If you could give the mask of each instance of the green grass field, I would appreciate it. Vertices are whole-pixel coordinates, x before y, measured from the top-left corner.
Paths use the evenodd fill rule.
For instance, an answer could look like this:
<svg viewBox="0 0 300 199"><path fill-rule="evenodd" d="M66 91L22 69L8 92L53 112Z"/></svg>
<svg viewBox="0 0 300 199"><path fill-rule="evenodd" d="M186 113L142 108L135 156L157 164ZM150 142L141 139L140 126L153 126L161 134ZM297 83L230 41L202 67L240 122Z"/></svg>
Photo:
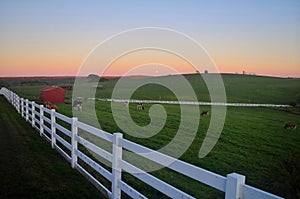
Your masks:
<svg viewBox="0 0 300 199"><path fill-rule="evenodd" d="M296 101L296 96L300 94L300 79L286 78L282 78L259 76L237 75L227 74L223 74L222 77L226 91L227 99L228 102L245 103L254 103L287 104ZM137 90L132 97L137 99L170 100L176 100L175 96L166 88L153 83L142 87ZM209 94L205 83L200 74L191 74L183 76L191 83L199 101L210 101ZM96 93L96 97L101 98L110 98L112 90L117 80L104 82L99 83L105 87L101 89ZM164 81L169 81L171 82L179 79L175 76L167 76L165 77L158 77ZM143 82L143 78L139 79L129 79L128 82ZM214 74L209 74L205 76L214 76ZM155 82L156 77L152 78Z"/></svg>
<svg viewBox="0 0 300 199"><path fill-rule="evenodd" d="M289 198L299 198L299 166L296 161L300 155L300 133L299 128L293 131L283 129L285 122L292 121L300 125L300 108L278 108L228 107L225 124L218 142L212 151L203 159L198 158L198 154L210 121L210 117L201 117L197 134L190 147L180 158L185 161L216 173L224 175L235 172L246 176L246 183L267 191ZM234 75L222 75L224 82L228 102L287 104L296 103L300 92L300 79ZM167 113L167 121L162 130L154 136L149 138L137 138L124 133L124 137L138 143L153 149L158 150L170 142L176 134L180 121L180 108L176 105L163 105ZM153 174L198 198L221 198L225 196L220 192L170 171L166 169L153 172ZM136 99L171 100L176 100L174 94L166 88L153 84L140 87L131 98ZM111 112L111 103L97 101L95 107L100 125L107 132L123 132L115 122ZM201 77L197 75L186 75L187 80L192 84L199 101L209 101L209 94ZM147 125L150 121L148 113L151 105L145 104L145 111L137 111L135 103L129 106L131 116L135 123L141 126ZM39 89L43 86L17 86L10 88L21 96L38 101ZM151 198L161 197L161 194L149 188L145 188L143 184L134 179L126 173L124 179L147 196ZM97 90L96 97L101 98L110 98L114 86L117 80L106 81L101 83L105 88ZM61 104L58 111L71 117L72 113L71 104ZM210 106L201 106L199 110L211 110ZM174 76L163 77L174 81ZM67 96L71 100L72 93L68 91ZM128 81L142 81L137 78ZM298 189L298 195L294 191ZM295 170L298 175L294 175Z"/></svg>

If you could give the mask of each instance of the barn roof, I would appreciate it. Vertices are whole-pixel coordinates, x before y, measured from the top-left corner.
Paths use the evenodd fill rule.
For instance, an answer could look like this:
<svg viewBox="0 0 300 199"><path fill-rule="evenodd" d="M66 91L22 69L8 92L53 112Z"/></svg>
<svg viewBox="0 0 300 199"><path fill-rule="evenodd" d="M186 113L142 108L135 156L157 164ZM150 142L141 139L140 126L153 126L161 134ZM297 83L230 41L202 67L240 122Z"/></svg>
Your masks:
<svg viewBox="0 0 300 199"><path fill-rule="evenodd" d="M42 88L41 91L47 91L59 89L60 90L66 90L62 88L57 86L50 86L52 87Z"/></svg>
<svg viewBox="0 0 300 199"><path fill-rule="evenodd" d="M40 95L40 99L45 102L46 101L48 101L54 103L64 103L65 98L66 90L60 87L56 86L53 86L49 87L41 89Z"/></svg>

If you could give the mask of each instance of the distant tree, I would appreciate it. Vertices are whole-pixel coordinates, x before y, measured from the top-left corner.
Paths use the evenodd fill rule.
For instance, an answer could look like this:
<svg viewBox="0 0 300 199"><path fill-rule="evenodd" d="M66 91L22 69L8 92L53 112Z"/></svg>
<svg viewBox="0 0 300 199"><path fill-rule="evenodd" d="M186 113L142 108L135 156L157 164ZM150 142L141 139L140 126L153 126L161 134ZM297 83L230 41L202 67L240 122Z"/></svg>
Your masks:
<svg viewBox="0 0 300 199"><path fill-rule="evenodd" d="M100 78L98 75L93 74L89 74L87 78L88 78L88 81L93 82L98 82Z"/></svg>
<svg viewBox="0 0 300 199"><path fill-rule="evenodd" d="M100 77L100 82L108 81L109 79L102 77Z"/></svg>

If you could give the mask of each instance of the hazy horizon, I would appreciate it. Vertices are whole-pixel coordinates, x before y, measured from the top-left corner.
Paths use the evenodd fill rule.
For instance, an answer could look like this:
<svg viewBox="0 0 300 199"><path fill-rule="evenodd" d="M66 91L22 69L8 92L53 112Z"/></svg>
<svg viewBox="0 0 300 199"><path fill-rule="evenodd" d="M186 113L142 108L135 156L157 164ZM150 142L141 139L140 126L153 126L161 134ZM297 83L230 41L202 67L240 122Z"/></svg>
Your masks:
<svg viewBox="0 0 300 199"><path fill-rule="evenodd" d="M41 75L23 76L1 76L0 74L0 79L19 78L62 78L76 78L78 77L83 78L88 76L65 75ZM136 74L127 76L125 75L121 76L123 75L114 74L116 75L104 75L102 76L98 75L99 77L108 78L130 77L162 77L167 76L184 75L188 75L199 74L203 75L205 73L201 72L199 73L192 73L174 74L157 75L155 76L150 75ZM249 76L266 77L283 78L287 78L300 79L300 77L282 76L265 75L261 74L250 74L244 73L246 74L240 73L229 73L223 72L225 73L209 73L207 74L212 74L231 75L242 75ZM92 75L96 75L98 74L94 74Z"/></svg>

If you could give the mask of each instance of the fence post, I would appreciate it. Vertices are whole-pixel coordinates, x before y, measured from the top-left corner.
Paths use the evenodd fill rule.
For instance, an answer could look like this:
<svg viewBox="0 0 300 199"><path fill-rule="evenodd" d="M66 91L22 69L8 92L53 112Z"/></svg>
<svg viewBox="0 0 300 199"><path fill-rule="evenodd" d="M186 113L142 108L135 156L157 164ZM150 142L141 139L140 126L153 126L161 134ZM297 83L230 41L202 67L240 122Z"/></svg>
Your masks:
<svg viewBox="0 0 300 199"><path fill-rule="evenodd" d="M24 105L23 102L24 104L24 99L22 97L21 99L21 117L24 117Z"/></svg>
<svg viewBox="0 0 300 199"><path fill-rule="evenodd" d="M245 184L245 176L237 174L238 173L232 173L227 175L226 186L225 199L239 199L243 198L242 187L243 184Z"/></svg>
<svg viewBox="0 0 300 199"><path fill-rule="evenodd" d="M28 99L26 99L26 110L25 115L26 113L25 117L26 115L26 121L30 120L29 119L29 108L28 110L29 106L28 103Z"/></svg>
<svg viewBox="0 0 300 199"><path fill-rule="evenodd" d="M35 119L34 121L35 117L35 103L33 100L32 104L32 108L31 106L32 110L32 127L36 126L35 125Z"/></svg>
<svg viewBox="0 0 300 199"><path fill-rule="evenodd" d="M14 98L15 108L17 112L17 94L14 94Z"/></svg>
<svg viewBox="0 0 300 199"><path fill-rule="evenodd" d="M9 100L12 105L13 98L12 93L14 92L10 91L9 92Z"/></svg>
<svg viewBox="0 0 300 199"><path fill-rule="evenodd" d="M17 110L20 115L20 111L21 113L20 109L21 107L20 106L20 98L17 94Z"/></svg>
<svg viewBox="0 0 300 199"><path fill-rule="evenodd" d="M11 97L10 101L12 105L13 103L13 93L14 92L10 91L10 99Z"/></svg>
<svg viewBox="0 0 300 199"><path fill-rule="evenodd" d="M15 109L15 93L12 92L12 104L14 107Z"/></svg>
<svg viewBox="0 0 300 199"><path fill-rule="evenodd" d="M71 124L71 133L72 131L71 138L71 143L72 147L71 154L71 164L72 168L75 168L77 163L77 156L76 152L78 144L77 141L76 137L77 138L78 129L77 124L78 119L76 117L72 117Z"/></svg>
<svg viewBox="0 0 300 199"><path fill-rule="evenodd" d="M122 147L119 146L119 143L123 136L121 133L114 133L113 136L113 150L112 169L112 198L116 199L120 199L121 197L121 190L119 186L118 187L118 183L121 179L121 175L122 171L120 164L121 159L122 161Z"/></svg>
<svg viewBox="0 0 300 199"><path fill-rule="evenodd" d="M14 95L14 106L16 110L16 94L14 93L13 97Z"/></svg>
<svg viewBox="0 0 300 199"><path fill-rule="evenodd" d="M12 103L15 109L15 93L12 93Z"/></svg>
<svg viewBox="0 0 300 199"><path fill-rule="evenodd" d="M43 128L44 124L44 120L43 118L44 116L44 109L43 111L44 106L42 105L39 106L40 112L40 136L42 136L44 132L44 126Z"/></svg>
<svg viewBox="0 0 300 199"><path fill-rule="evenodd" d="M55 115L55 110L53 109L51 109L51 147L54 148L56 144L56 140L55 136L56 132L55 123L56 122Z"/></svg>

